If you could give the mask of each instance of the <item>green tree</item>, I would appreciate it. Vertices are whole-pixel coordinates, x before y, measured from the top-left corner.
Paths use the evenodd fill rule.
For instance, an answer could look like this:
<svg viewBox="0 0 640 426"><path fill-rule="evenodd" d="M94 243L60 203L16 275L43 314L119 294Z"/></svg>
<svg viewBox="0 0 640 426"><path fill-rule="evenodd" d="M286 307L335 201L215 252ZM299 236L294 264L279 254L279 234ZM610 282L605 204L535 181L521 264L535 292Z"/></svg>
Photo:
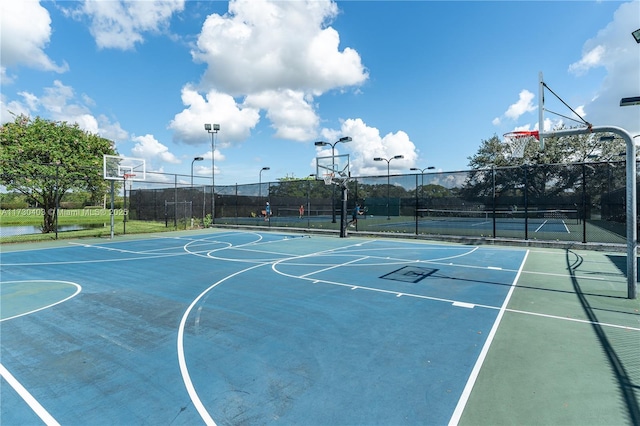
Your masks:
<svg viewBox="0 0 640 426"><path fill-rule="evenodd" d="M580 135L546 138L544 150L540 150L539 142L533 138L528 141L522 158L511 157L511 145L502 142L496 135L487 140L483 140L476 154L468 158L470 167L475 170L469 174L461 195L467 199L490 196L494 191L499 194L516 194L519 186L527 179L529 195L533 197L548 197L557 196L570 190L575 191L577 186L581 184L584 172L579 164L587 162L614 162L620 160L620 153L625 151L625 142L619 138L601 138L606 135L599 133L589 133ZM563 164L569 167L558 167Z"/></svg>
<svg viewBox="0 0 640 426"><path fill-rule="evenodd" d="M38 117L34 119L21 115L12 122L3 124L0 128L0 182L10 190L17 190L26 196L28 200L43 208L44 212L42 231L46 233L54 230L58 206L65 193L70 190L89 191L95 199L106 190L107 185L102 176L102 160L104 154L116 155L112 142L99 136L80 129L78 125L46 120Z"/></svg>
<svg viewBox="0 0 640 426"><path fill-rule="evenodd" d="M511 148L509 144L505 143L496 135L487 140L483 140L476 154L468 158L470 168L475 169L483 169L514 166L529 165L579 163L587 161L593 162L604 161L619 161L619 154L625 150L625 142L619 138L601 140L603 136L611 136L598 133L589 133L580 135L549 138L545 138L545 145L544 150L540 150L538 141L532 138L527 142L523 158L515 158L511 156ZM565 129L562 126L559 130Z"/></svg>

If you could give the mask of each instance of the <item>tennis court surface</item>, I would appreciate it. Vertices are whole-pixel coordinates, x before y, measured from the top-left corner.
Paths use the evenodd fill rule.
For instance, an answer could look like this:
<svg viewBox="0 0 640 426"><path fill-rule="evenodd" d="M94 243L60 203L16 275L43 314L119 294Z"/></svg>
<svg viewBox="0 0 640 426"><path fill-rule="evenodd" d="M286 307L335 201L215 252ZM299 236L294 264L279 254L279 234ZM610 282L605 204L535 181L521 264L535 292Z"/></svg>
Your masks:
<svg viewBox="0 0 640 426"><path fill-rule="evenodd" d="M6 425L44 424L210 424L399 425L594 424L640 424L640 303L626 298L625 254L589 251L450 244L407 239L347 238L289 233L209 230L2 247L1 272L1 424Z"/></svg>

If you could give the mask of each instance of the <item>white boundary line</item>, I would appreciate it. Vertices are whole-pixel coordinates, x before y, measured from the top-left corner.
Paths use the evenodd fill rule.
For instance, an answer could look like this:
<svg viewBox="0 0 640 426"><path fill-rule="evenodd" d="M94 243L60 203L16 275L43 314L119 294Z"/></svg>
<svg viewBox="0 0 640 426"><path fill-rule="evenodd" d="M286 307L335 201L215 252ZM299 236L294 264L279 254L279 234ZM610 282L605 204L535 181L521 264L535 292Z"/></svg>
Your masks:
<svg viewBox="0 0 640 426"><path fill-rule="evenodd" d="M63 299L56 302L33 310L9 317L5 318L0 318L0 322L6 321L15 318L34 313L54 306L64 302L74 297L81 292L82 288L79 284L67 281L51 280L25 280L23 281L8 281L0 282L0 285L14 283L29 283L42 282L47 283L51 282L56 283L62 283L71 285L76 287L76 291L71 295Z"/></svg>
<svg viewBox="0 0 640 426"><path fill-rule="evenodd" d="M260 263L249 267L227 276L213 284L201 293L189 306L183 315L179 326L177 340L177 351L180 370L184 384L191 400L202 419L208 426L216 426L215 422L200 399L191 379L186 363L184 348L184 331L188 317L195 306L208 292L223 282L235 276L265 265L269 263Z"/></svg>
<svg viewBox="0 0 640 426"><path fill-rule="evenodd" d="M449 425L457 425L459 422L481 369L483 363L487 355L500 323L506 310L506 308L517 284L518 280L526 261L529 251L527 250L524 257L517 274L497 316L493 326L489 333L474 367L470 375L449 423Z"/></svg>
<svg viewBox="0 0 640 426"><path fill-rule="evenodd" d="M60 425L50 414L18 381L1 363L0 366L0 374L9 384L23 399L45 424L49 426L58 426Z"/></svg>

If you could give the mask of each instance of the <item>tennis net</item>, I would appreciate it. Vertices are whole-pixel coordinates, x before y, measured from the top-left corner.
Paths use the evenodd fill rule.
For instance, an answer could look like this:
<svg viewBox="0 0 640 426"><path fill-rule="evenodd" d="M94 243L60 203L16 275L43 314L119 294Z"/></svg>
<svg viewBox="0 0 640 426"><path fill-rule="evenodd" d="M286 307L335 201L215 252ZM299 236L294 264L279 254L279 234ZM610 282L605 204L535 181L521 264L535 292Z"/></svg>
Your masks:
<svg viewBox="0 0 640 426"><path fill-rule="evenodd" d="M578 210L540 210L536 209L522 210L460 210L438 209L417 209L417 215L420 220L445 221L484 222L522 222L528 221L534 223L580 223L580 215Z"/></svg>

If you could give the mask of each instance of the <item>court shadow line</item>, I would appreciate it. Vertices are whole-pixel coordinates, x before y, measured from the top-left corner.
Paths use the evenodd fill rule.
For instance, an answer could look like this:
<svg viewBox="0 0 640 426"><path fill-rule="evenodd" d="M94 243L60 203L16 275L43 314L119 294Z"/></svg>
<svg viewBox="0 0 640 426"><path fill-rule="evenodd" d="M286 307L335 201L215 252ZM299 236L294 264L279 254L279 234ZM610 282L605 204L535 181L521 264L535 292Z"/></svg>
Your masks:
<svg viewBox="0 0 640 426"><path fill-rule="evenodd" d="M640 386L633 383L622 361L609 341L603 328L599 323L596 315L587 298L587 294L582 293L578 278L575 273L576 269L583 263L584 259L579 254L574 252L570 249L566 249L566 261L573 287L581 305L599 341L613 371L619 387L621 395L628 413L631 424L640 424L640 406L635 396L635 389L640 389ZM572 262L570 258L572 254L576 259Z"/></svg>

